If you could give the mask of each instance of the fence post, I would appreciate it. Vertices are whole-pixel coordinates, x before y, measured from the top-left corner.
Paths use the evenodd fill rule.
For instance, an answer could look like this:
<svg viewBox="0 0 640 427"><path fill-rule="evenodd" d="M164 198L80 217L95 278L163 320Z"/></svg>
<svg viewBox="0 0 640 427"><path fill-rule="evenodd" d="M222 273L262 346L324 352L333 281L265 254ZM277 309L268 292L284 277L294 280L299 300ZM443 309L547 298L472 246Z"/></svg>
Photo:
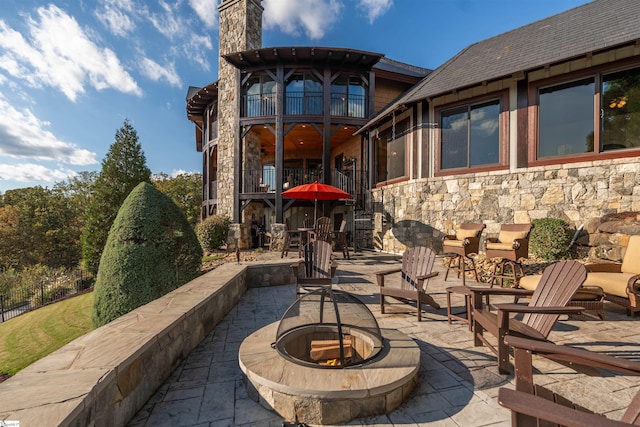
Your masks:
<svg viewBox="0 0 640 427"><path fill-rule="evenodd" d="M44 305L44 283L43 281L40 285L41 292L41 296L40 303L38 304L36 308L40 306Z"/></svg>
<svg viewBox="0 0 640 427"><path fill-rule="evenodd" d="M0 314L1 320L4 324L5 321L4 310L4 295L0 294Z"/></svg>

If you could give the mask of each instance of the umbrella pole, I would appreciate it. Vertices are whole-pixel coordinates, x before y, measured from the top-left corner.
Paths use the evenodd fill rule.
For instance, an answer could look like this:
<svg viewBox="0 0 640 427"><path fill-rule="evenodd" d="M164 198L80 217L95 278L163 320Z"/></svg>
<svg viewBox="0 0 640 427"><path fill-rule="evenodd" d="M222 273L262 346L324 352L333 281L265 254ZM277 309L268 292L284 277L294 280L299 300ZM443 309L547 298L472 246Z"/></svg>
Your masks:
<svg viewBox="0 0 640 427"><path fill-rule="evenodd" d="M317 197L315 198L314 211L314 221L313 226L315 229L315 226L317 218Z"/></svg>

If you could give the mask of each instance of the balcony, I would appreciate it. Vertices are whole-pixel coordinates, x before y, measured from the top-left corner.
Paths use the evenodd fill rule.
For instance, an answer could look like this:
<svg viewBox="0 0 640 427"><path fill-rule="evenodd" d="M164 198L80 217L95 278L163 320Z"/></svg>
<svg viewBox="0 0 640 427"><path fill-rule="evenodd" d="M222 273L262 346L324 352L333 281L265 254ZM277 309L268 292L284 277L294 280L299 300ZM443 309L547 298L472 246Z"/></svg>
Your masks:
<svg viewBox="0 0 640 427"><path fill-rule="evenodd" d="M321 92L288 92L285 97L284 115L323 115L323 101ZM340 117L365 118L367 113L366 104L366 96L362 95L344 94L333 93L331 96L331 107L330 112L331 116ZM276 106L277 99L275 93L269 93L267 94L243 95L241 101L241 113L242 117L252 117L275 116L277 111Z"/></svg>

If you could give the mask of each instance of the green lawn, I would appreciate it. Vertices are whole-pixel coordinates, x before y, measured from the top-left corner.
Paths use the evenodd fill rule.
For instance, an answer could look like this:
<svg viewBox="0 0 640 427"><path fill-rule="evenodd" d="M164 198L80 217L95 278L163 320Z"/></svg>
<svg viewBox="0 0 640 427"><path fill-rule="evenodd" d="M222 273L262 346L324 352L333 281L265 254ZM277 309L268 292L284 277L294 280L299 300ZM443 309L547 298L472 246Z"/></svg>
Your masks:
<svg viewBox="0 0 640 427"><path fill-rule="evenodd" d="M14 374L34 362L60 348L74 339L92 330L91 314L93 301L93 292L40 308L31 312L19 316L0 324L0 373Z"/></svg>

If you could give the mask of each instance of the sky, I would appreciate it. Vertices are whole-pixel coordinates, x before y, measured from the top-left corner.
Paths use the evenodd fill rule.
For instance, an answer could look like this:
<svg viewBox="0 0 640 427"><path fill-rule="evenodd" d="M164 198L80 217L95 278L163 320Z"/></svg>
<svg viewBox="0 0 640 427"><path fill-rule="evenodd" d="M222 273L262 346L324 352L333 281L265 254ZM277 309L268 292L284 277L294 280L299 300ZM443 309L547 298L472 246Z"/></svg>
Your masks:
<svg viewBox="0 0 640 427"><path fill-rule="evenodd" d="M202 157L196 150L194 125L186 118L185 99L189 86L202 87L217 80L218 48L218 0L0 0L0 194L11 189L37 186L50 187L82 171L99 171L117 131L127 119L137 132L148 166L153 173L177 174L201 171ZM468 45L583 4L589 0L263 0L263 46L313 46L350 48L380 53L391 59L431 69L436 68Z"/></svg>

